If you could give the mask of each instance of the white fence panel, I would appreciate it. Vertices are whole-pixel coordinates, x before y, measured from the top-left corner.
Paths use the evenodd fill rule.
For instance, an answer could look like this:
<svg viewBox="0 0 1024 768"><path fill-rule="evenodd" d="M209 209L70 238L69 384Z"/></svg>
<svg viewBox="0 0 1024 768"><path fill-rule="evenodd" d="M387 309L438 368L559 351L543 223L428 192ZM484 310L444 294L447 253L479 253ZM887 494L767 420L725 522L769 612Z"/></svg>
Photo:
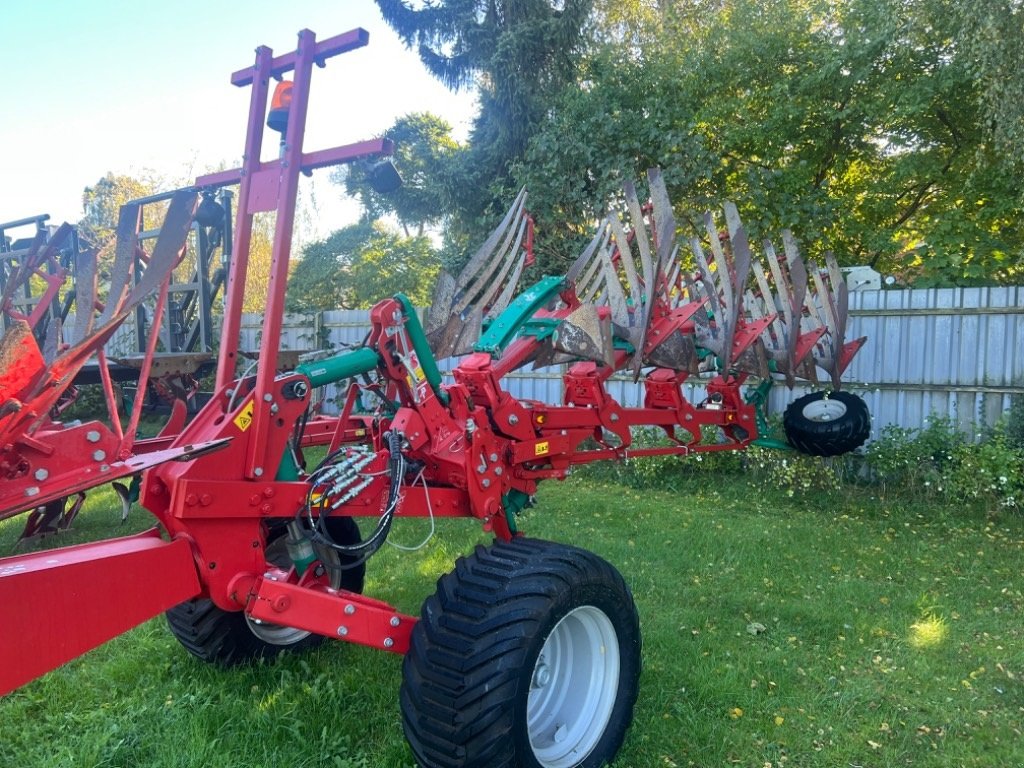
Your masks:
<svg viewBox="0 0 1024 768"><path fill-rule="evenodd" d="M845 377L851 390L863 394L873 415L875 437L882 426L889 424L919 428L932 413L950 418L967 434L994 423L1010 406L1013 395L1024 395L1024 286L890 291L858 291L851 294L849 337L868 335L868 342L855 359Z"/></svg>

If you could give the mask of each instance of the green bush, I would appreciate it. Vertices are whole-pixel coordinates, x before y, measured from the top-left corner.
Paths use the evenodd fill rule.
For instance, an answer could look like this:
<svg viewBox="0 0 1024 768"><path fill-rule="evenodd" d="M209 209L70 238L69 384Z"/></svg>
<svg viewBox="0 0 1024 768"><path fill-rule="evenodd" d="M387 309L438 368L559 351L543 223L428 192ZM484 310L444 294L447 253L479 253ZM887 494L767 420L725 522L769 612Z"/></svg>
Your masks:
<svg viewBox="0 0 1024 768"><path fill-rule="evenodd" d="M789 497L813 499L840 491L846 483L870 484L884 493L959 505L967 504L993 512L1024 507L1024 451L1010 418L987 431L979 443L968 442L948 418L932 417L921 430L890 426L862 453L826 459L789 451L753 445L745 451L704 451L684 457L672 455L628 459L622 462L601 462L582 468L584 475L596 479L618 482L637 489L683 490L704 478L743 475L753 489L775 489ZM660 430L639 429L634 433L634 447L666 446L672 444ZM707 429L702 443L717 444L720 435L716 429Z"/></svg>
<svg viewBox="0 0 1024 768"><path fill-rule="evenodd" d="M944 498L956 503L976 503L990 509L1018 509L1024 499L1024 447L1014 438L1010 421L998 424L977 443L968 442L947 418L934 418L921 430L887 427L883 429L880 438L869 446L865 459L872 480L880 484L884 490L894 490L926 498Z"/></svg>
<svg viewBox="0 0 1024 768"><path fill-rule="evenodd" d="M1024 503L1024 449L1015 446L1004 429L998 428L991 437L976 445L970 444L960 446L955 449L952 460L939 481L945 483L947 489L954 499L972 500L992 507L1016 510Z"/></svg>
<svg viewBox="0 0 1024 768"><path fill-rule="evenodd" d="M865 462L872 480L882 485L883 490L890 488L902 488L921 493L929 497L942 490L942 478L955 459L955 455L964 443L964 437L948 418L932 417L921 430L890 426L882 428L879 439L870 444L865 453Z"/></svg>

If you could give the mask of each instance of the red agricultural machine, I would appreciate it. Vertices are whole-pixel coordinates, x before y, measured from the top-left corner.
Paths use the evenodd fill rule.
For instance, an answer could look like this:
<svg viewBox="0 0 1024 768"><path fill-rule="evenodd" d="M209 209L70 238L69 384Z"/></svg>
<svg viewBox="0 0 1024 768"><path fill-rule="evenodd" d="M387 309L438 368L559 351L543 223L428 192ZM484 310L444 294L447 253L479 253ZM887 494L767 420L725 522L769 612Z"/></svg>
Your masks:
<svg viewBox="0 0 1024 768"><path fill-rule="evenodd" d="M65 514L91 488L124 477L141 481L141 502L159 525L139 535L6 558L0 562L0 692L7 692L163 611L180 643L204 661L231 664L305 647L328 637L405 654L400 700L405 730L417 760L424 766L597 766L613 758L625 737L637 695L641 644L637 613L625 581L611 565L585 550L522 536L516 522L542 480L565 478L573 466L594 461L745 448L762 434L766 385L828 373L831 388L797 400L786 413L790 443L807 452L830 456L856 447L867 437L868 415L861 400L838 390L839 376L864 340L845 342L847 290L833 258L824 270L804 262L787 233L780 255L764 243L765 268L754 255L734 207L726 206L723 232L708 213L703 231L682 238L659 171L651 170L643 198L632 185L565 276L547 277L520 291L531 235L525 192L459 275L442 275L425 323L402 294L382 301L371 311L372 330L362 346L281 372L276 364L299 174L327 165L387 157L392 148L386 139L306 153L303 139L312 67L369 41L361 29L320 42L307 29L293 54L257 48L255 65L232 75L234 85L252 87L243 165L173 194L152 252L141 247L138 207L122 209L109 287L97 290L95 254L82 255L77 264L74 320L63 336L39 335L39 321L61 294L53 238L11 266L10 287L41 278L53 284L32 313L18 312L3 295L11 327L0 344L0 514ZM145 297L155 293L159 311L199 209L226 185L237 185L237 218L213 397L188 424L179 412L157 439L133 441L139 403L122 429L107 375L103 375L112 422L61 423L60 402L77 370L96 354L104 371L104 343ZM361 593L366 563L385 543L396 517L476 517L496 539L459 560L415 618ZM255 374L237 376L240 318L253 216L276 211L273 260ZM552 404L514 398L502 382L507 373L526 365L564 365L564 403ZM280 157L260 159L271 82L293 71L289 97L271 104L269 124L282 133ZM338 417L310 415L312 391L338 381L348 385ZM642 407L622 407L607 387L615 372L628 372L644 391ZM633 429L662 429L666 445L635 447ZM682 385L699 377L707 393L699 404L687 401ZM145 379L158 357L154 333L139 373ZM309 467L302 449L326 445L326 458ZM435 360L459 357L446 383Z"/></svg>

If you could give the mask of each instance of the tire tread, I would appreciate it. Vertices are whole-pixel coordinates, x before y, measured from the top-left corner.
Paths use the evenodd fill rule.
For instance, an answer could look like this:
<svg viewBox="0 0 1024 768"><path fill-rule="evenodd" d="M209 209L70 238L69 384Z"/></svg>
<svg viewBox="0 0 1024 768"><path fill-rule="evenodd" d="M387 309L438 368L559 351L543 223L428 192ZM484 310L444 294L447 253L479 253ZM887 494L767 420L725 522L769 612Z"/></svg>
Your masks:
<svg viewBox="0 0 1024 768"><path fill-rule="evenodd" d="M510 702L515 700L524 666L533 643L556 594L567 594L582 578L630 594L620 574L600 557L586 551L551 542L516 537L512 542L498 542L486 548L479 545L471 555L459 559L453 571L440 578L436 593L426 600L404 663L400 702L406 736L419 763L430 768L500 768L520 764L510 743ZM626 681L632 686L627 728L636 694L635 681ZM631 596L632 618L639 638L638 621ZM638 672L640 650L636 647Z"/></svg>
<svg viewBox="0 0 1024 768"><path fill-rule="evenodd" d="M813 392L796 399L787 408L783 416L783 424L788 443L797 451L810 455L827 457L840 455L854 450L864 444L870 435L871 425L870 413L863 399L851 393L841 392ZM804 407L827 397L841 401L847 409L841 418L825 422L812 421L803 416Z"/></svg>

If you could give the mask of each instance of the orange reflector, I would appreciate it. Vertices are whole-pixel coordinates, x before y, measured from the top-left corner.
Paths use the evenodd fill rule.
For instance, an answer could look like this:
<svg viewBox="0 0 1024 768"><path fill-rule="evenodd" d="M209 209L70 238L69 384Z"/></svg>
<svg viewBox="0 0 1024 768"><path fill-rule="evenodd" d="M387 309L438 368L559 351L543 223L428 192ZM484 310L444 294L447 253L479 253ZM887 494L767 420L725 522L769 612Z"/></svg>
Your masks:
<svg viewBox="0 0 1024 768"><path fill-rule="evenodd" d="M267 126L281 133L283 137L287 128L289 110L292 100L292 91L293 83L289 81L281 81L276 86L272 97L271 106L267 118Z"/></svg>
<svg viewBox="0 0 1024 768"><path fill-rule="evenodd" d="M290 81L282 81L276 85L272 98L271 105L271 110L286 110L290 107L292 99L292 91L293 83Z"/></svg>

